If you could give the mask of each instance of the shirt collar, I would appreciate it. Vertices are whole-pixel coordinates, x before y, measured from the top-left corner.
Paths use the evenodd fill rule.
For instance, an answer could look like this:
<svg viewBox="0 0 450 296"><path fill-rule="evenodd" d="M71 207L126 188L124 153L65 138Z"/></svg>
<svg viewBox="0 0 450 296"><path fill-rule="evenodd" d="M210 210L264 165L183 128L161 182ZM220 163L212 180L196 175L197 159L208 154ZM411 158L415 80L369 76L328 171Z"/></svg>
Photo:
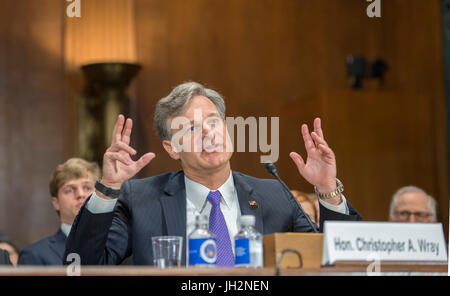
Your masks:
<svg viewBox="0 0 450 296"><path fill-rule="evenodd" d="M203 185L190 179L185 175L185 185L187 198L191 201L199 212L201 212L206 202L206 198L211 190ZM221 192L223 204L228 207L231 207L235 201L234 198L235 194L235 190L234 181L232 176L232 172L230 170L230 174L227 180L217 190Z"/></svg>
<svg viewBox="0 0 450 296"><path fill-rule="evenodd" d="M70 225L63 223L62 223L60 228L63 233L64 233L67 238L71 230L71 225Z"/></svg>

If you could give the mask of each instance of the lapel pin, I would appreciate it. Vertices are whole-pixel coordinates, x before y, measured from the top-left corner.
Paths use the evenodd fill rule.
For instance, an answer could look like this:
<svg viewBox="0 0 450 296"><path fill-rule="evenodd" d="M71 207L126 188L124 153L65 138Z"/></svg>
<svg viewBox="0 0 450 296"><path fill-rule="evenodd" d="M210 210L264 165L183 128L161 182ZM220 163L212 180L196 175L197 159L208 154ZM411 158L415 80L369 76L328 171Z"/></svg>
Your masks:
<svg viewBox="0 0 450 296"><path fill-rule="evenodd" d="M257 209L259 206L256 201L251 201L251 202L249 201L250 208L253 210Z"/></svg>

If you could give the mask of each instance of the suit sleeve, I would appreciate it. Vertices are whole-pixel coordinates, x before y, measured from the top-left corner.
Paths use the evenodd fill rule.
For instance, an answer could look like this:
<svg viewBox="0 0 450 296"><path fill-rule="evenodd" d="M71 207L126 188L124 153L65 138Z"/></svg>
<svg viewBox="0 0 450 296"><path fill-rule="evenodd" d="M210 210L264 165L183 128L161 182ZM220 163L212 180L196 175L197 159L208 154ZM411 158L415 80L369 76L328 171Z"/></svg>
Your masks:
<svg viewBox="0 0 450 296"><path fill-rule="evenodd" d="M325 207L320 203L319 202L320 218L319 217L320 229L322 233L323 231L324 222L328 220L331 221L331 220L338 221L358 221L362 220L362 218L360 214L354 209L348 201L347 200L348 211L349 209L349 213L348 215L344 214L328 209Z"/></svg>
<svg viewBox="0 0 450 296"><path fill-rule="evenodd" d="M86 207L88 199L80 210L72 226L71 231L67 239L65 253L63 257L63 264L66 265L72 263L66 260L67 256L72 253L77 253L80 257L80 263L83 265L118 265L127 257L131 254L129 230L131 220L130 209L130 205L131 187L129 182L125 182L122 187L120 196L113 212L92 214Z"/></svg>
<svg viewBox="0 0 450 296"><path fill-rule="evenodd" d="M0 265L11 265L12 267L12 263L11 263L8 251L1 249L0 250Z"/></svg>
<svg viewBox="0 0 450 296"><path fill-rule="evenodd" d="M34 250L34 249L28 247L22 250L19 255L18 261L18 265L44 265L40 257Z"/></svg>
<svg viewBox="0 0 450 296"><path fill-rule="evenodd" d="M320 226L318 230L323 233L323 226L325 221L329 220L352 221L358 221L363 219L358 212L354 209L348 201L346 201L348 209L348 215L331 210L324 206L319 201L320 217L319 222ZM291 198L291 202L294 208L294 223L293 232L314 232L313 227L317 229L315 225L311 225L308 221L305 216L306 215L300 208L298 204Z"/></svg>

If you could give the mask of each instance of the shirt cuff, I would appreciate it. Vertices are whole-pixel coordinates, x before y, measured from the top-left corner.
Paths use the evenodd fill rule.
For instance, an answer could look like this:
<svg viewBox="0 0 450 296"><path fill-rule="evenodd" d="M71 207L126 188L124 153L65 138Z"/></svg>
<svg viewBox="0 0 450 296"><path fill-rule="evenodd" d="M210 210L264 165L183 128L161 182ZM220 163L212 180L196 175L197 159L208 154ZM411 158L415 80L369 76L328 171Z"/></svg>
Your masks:
<svg viewBox="0 0 450 296"><path fill-rule="evenodd" d="M95 190L94 192L86 205L86 207L90 212L94 214L109 213L113 211L117 201L117 199L113 199L109 200L102 198L96 195Z"/></svg>
<svg viewBox="0 0 450 296"><path fill-rule="evenodd" d="M349 210L347 204L347 202L344 195L341 195L342 199L342 202L338 205L331 204L319 198L318 199L321 205L330 210L333 211L343 214L347 215L349 214Z"/></svg>

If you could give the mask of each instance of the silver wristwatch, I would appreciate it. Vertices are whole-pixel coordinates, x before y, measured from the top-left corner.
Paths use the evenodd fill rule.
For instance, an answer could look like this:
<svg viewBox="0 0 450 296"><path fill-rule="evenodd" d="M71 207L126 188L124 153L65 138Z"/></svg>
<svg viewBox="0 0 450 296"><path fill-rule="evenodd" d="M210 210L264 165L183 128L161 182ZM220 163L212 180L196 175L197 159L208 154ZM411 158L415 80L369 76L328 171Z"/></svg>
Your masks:
<svg viewBox="0 0 450 296"><path fill-rule="evenodd" d="M338 196L344 191L344 187L342 183L339 179L336 178L336 180L337 188L334 190L330 192L326 193L321 193L318 191L316 186L314 186L314 189L316 194L319 198L326 199L330 199L334 197Z"/></svg>

